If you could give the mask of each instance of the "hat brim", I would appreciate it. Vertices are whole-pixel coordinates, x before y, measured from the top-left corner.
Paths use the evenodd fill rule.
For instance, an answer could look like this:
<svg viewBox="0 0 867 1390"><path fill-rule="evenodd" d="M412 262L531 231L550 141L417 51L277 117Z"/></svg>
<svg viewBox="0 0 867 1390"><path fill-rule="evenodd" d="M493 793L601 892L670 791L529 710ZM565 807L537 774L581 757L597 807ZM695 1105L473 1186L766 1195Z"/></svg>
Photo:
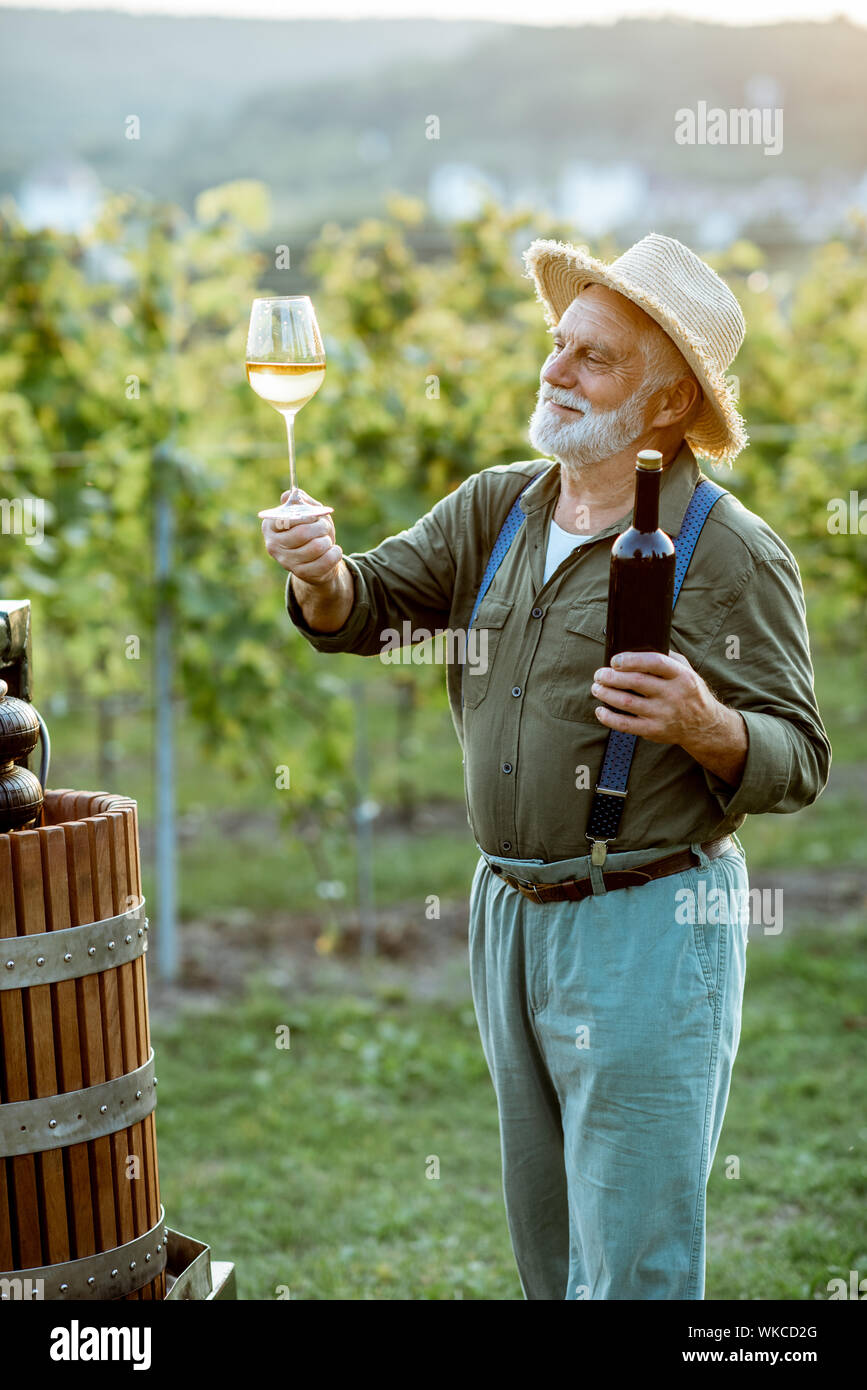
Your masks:
<svg viewBox="0 0 867 1390"><path fill-rule="evenodd" d="M535 283L537 296L551 325L557 324L570 303L588 286L598 284L626 297L648 314L670 337L695 373L704 394L704 403L685 438L694 453L719 463L731 463L748 442L745 424L736 407L737 395L736 383L721 374L704 350L703 343L691 335L670 309L657 298L625 279L616 271L581 248L551 240L536 240L524 254L524 262Z"/></svg>

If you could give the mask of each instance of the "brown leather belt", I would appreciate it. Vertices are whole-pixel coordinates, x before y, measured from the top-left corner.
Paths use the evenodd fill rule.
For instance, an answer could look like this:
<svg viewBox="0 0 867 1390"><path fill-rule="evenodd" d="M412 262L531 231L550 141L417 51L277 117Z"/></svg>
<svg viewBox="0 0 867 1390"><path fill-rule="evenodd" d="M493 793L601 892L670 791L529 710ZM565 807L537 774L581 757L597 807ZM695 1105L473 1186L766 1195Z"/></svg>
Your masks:
<svg viewBox="0 0 867 1390"><path fill-rule="evenodd" d="M606 891L643 885L649 881L696 867L701 862L692 850L688 849L650 862L638 868L623 870L610 870L602 875ZM489 862L488 867L508 884L519 891L532 902L541 903L565 901L579 901L593 894L591 878L571 879L550 884L536 883L519 879L507 873L497 864ZM733 845L732 837L726 836L704 843L701 847L706 856L712 860L727 852Z"/></svg>

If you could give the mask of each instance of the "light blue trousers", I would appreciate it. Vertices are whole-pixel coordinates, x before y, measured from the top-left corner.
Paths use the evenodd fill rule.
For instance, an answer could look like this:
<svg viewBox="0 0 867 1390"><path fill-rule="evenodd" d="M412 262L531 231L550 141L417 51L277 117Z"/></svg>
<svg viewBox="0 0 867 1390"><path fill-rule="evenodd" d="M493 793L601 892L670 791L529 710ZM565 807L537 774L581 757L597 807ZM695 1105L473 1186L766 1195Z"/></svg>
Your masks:
<svg viewBox="0 0 867 1390"><path fill-rule="evenodd" d="M470 895L469 952L473 1001L498 1104L506 1216L523 1292L527 1299L700 1300L705 1296L705 1190L721 1129L740 1032L749 913L747 868L743 848L736 846L712 862L694 844L701 866L632 888L596 893L578 903L535 904L495 875L487 863L497 863L517 877L546 883L589 875L588 857L550 863L479 857ZM639 866L662 854L660 850L608 855L606 870Z"/></svg>

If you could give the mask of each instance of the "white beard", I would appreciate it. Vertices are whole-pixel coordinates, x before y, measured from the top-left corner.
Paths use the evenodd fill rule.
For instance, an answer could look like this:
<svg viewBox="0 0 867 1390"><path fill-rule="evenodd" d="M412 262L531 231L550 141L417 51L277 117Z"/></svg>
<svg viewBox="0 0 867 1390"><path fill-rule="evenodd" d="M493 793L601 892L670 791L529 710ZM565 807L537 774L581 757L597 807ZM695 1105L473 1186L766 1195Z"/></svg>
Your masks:
<svg viewBox="0 0 867 1390"><path fill-rule="evenodd" d="M601 462L617 454L640 438L645 428L645 406L658 387L654 381L644 382L618 407L604 411L596 409L585 399L557 388L543 387L548 396L540 395L529 423L529 443L542 453L557 458L568 471ZM547 398L583 410L583 415L573 421L559 416L546 407Z"/></svg>

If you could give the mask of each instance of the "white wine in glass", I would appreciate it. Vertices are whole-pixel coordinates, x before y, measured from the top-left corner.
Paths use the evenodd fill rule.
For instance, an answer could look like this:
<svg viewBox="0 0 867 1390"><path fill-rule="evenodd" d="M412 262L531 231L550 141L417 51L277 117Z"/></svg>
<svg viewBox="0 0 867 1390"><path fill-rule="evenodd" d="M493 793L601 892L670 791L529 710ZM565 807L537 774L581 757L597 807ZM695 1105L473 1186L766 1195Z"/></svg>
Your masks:
<svg viewBox="0 0 867 1390"><path fill-rule="evenodd" d="M284 416L287 429L290 476L290 494L286 502L258 512L259 518L281 518L287 521L309 520L333 512L333 507L307 502L297 485L295 470L294 427L295 414L311 399L324 381L326 365L324 348L312 303L308 295L254 299L252 307L247 342L246 367L249 384L258 395Z"/></svg>

